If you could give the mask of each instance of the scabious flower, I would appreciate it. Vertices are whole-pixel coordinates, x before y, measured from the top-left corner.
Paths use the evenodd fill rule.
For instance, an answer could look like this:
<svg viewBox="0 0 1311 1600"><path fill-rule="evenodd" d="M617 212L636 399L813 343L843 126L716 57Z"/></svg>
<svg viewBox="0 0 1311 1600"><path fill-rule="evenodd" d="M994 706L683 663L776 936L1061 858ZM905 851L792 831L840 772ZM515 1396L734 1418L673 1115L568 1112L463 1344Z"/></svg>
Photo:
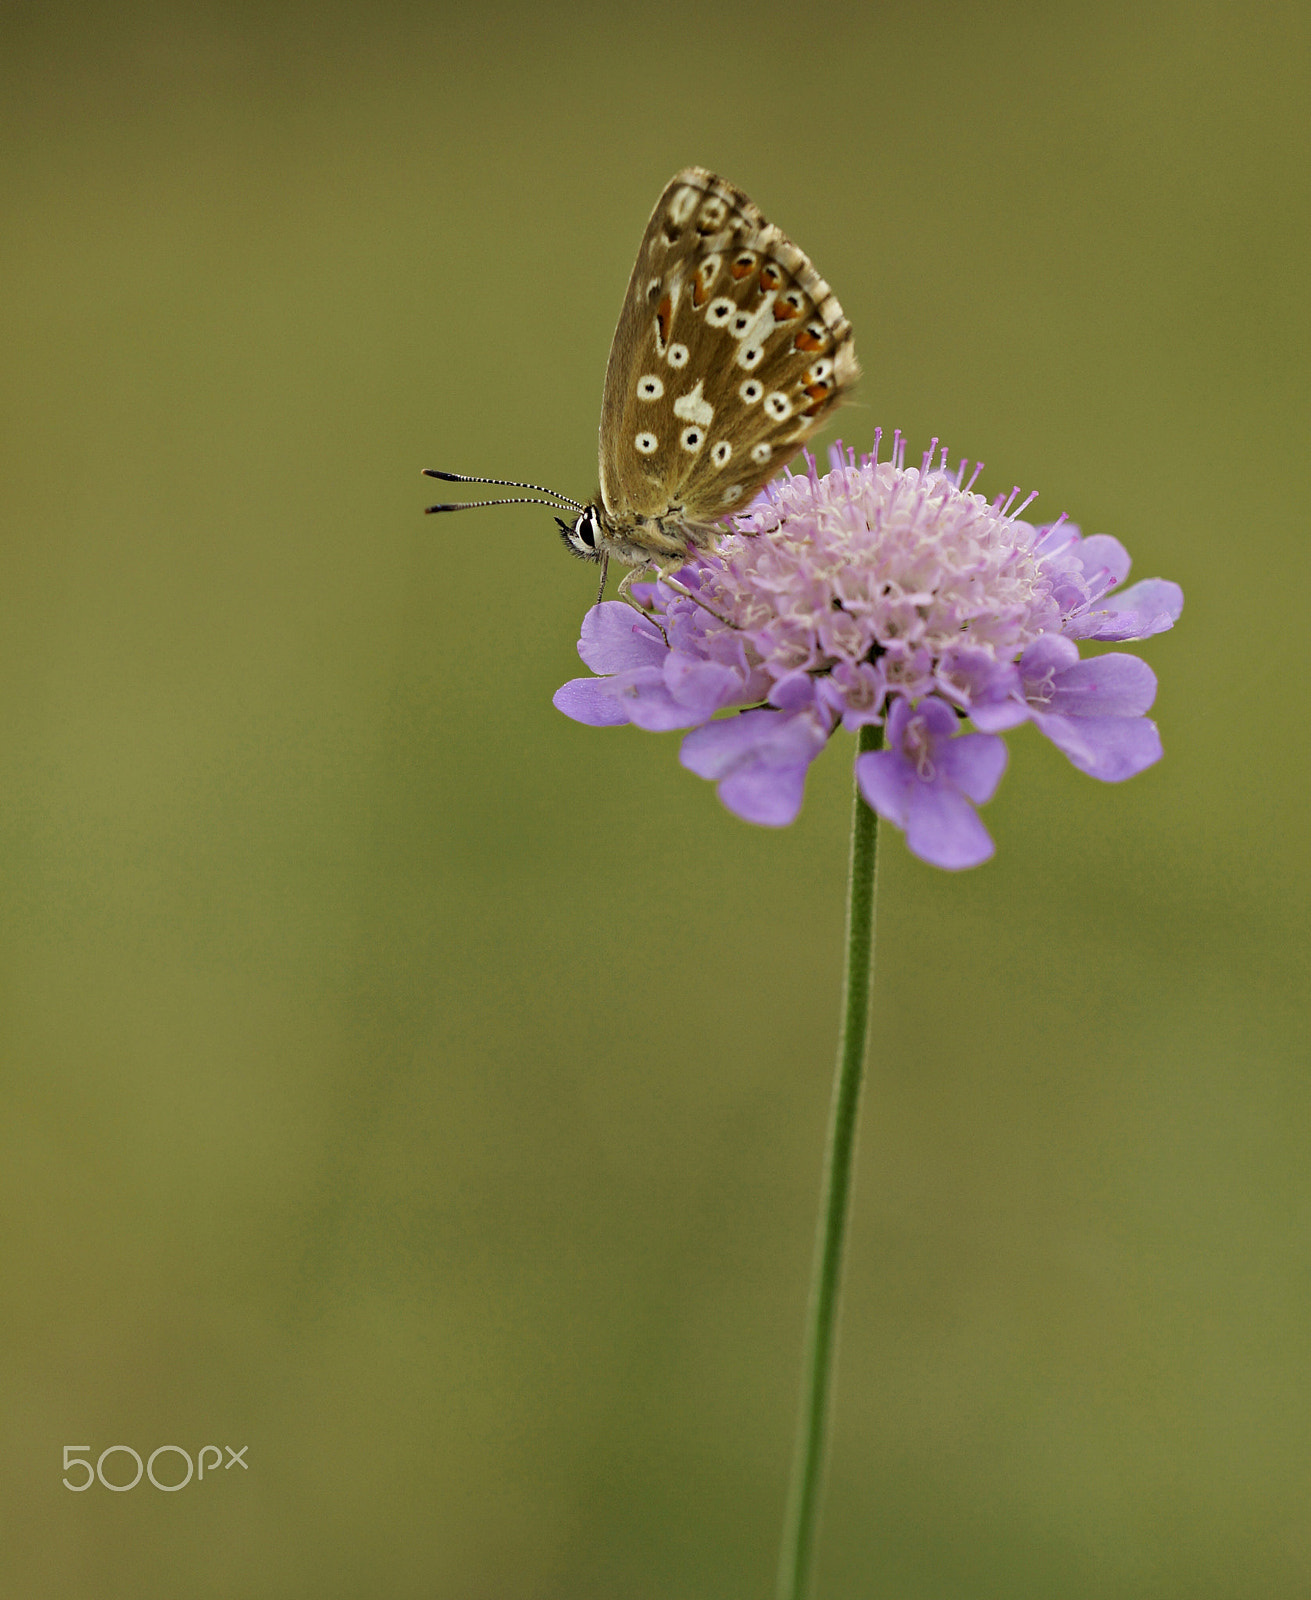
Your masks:
<svg viewBox="0 0 1311 1600"><path fill-rule="evenodd" d="M710 554L699 554L668 579L632 586L642 612L615 601L594 607L584 621L578 653L598 676L570 681L553 698L563 713L594 726L632 723L648 730L685 729L681 763L716 784L723 804L748 821L781 827L800 810L807 768L837 727L883 726L885 748L858 756L856 779L873 810L905 831L910 850L937 866L962 869L989 858L993 845L974 809L993 795L1007 762L1001 733L1029 720L1081 770L1105 781L1123 781L1161 757L1157 728L1145 715L1155 697L1156 677L1140 658L1116 652L1080 659L1077 641L1124 642L1170 629L1182 610L1182 591L1172 582L1153 578L1121 590L1131 562L1120 543L1106 534L1086 538L1064 518L1043 527L1024 522L1017 491L989 502L972 489L981 468L948 470L946 450L935 467L936 439L918 468L904 466L904 443L897 433L891 460L880 462L876 451L864 458L835 445L823 478L809 455L807 473L773 480Z"/></svg>

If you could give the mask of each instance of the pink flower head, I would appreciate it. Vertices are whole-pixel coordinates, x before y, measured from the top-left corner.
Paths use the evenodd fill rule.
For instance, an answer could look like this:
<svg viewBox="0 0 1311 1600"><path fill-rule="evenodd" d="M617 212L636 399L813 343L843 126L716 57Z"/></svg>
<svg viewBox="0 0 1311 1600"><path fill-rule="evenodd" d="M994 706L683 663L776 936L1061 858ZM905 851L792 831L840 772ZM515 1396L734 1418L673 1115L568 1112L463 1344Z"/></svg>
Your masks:
<svg viewBox="0 0 1311 1600"><path fill-rule="evenodd" d="M1119 591L1130 565L1122 545L1106 535L1085 538L1066 520L1040 528L1021 520L1017 491L989 502L972 490L976 477L935 462L936 440L917 468L906 468L899 433L890 460L879 462L876 453L861 458L837 445L823 478L808 455L808 473L773 480L709 555L699 554L669 580L633 585L644 614L616 602L599 605L585 619L578 651L598 677L573 680L555 694L557 708L587 724L687 729L682 764L716 783L723 804L750 822L786 826L800 810L807 768L837 726L885 725L886 749L860 757L856 774L869 805L906 832L910 850L942 868L973 866L993 853L991 842L973 808L991 797L1006 765L1002 731L1030 720L1082 770L1109 782L1127 778L1161 757L1160 737L1146 715L1156 692L1152 670L1136 657L1114 653L1080 661L1076 639L1124 641L1169 629L1183 608L1179 586L1156 578Z"/></svg>

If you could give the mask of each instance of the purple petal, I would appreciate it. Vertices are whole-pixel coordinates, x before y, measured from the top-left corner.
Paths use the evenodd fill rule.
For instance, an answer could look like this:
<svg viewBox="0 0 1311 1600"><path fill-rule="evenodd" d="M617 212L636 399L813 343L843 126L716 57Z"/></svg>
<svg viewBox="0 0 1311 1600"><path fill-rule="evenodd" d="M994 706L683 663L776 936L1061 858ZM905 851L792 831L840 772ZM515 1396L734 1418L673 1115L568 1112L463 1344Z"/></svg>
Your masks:
<svg viewBox="0 0 1311 1600"><path fill-rule="evenodd" d="M965 796L943 785L918 783L911 789L906 830L907 847L916 855L933 865L952 870L968 868L986 861L994 852L993 842Z"/></svg>
<svg viewBox="0 0 1311 1600"><path fill-rule="evenodd" d="M785 714L766 710L754 710L707 724L688 735L681 746L680 761L687 769L704 778L719 781L737 769L760 763L781 768L808 764L819 754L828 737L819 721L808 713Z"/></svg>
<svg viewBox="0 0 1311 1600"><path fill-rule="evenodd" d="M1104 573L1108 581L1103 580L1102 590L1122 583L1130 570L1131 559L1121 542L1111 536L1102 534L1086 537L1075 545L1072 553L1077 557L1087 579L1092 582Z"/></svg>
<svg viewBox="0 0 1311 1600"><path fill-rule="evenodd" d="M934 742L950 738L960 724L955 711L946 701L931 695L921 700L911 714L917 719L922 720ZM901 722L899 731L904 730L908 717Z"/></svg>
<svg viewBox="0 0 1311 1600"><path fill-rule="evenodd" d="M1078 662L1056 676L1049 695L1038 708L1055 715L1094 718L1127 718L1139 716L1151 707L1156 695L1157 681L1152 669L1137 656L1113 653Z"/></svg>
<svg viewBox="0 0 1311 1600"><path fill-rule="evenodd" d="M1066 617L1062 624L1062 634L1069 639L1091 639L1106 642L1122 642L1126 640L1146 636L1139 631L1137 614L1122 615L1103 608L1081 611Z"/></svg>
<svg viewBox="0 0 1311 1600"><path fill-rule="evenodd" d="M992 798L1005 770L1007 762L1007 747L1002 739L983 733L974 733L956 737L937 747L935 754L941 781L961 791L976 804L984 803Z"/></svg>
<svg viewBox="0 0 1311 1600"><path fill-rule="evenodd" d="M898 749L864 753L855 762L856 779L866 803L881 816L901 828L905 827L909 812L910 793L917 783L914 770Z"/></svg>
<svg viewBox="0 0 1311 1600"><path fill-rule="evenodd" d="M769 703L781 710L792 711L806 709L816 704L817 680L810 672L799 670L785 675L773 681L768 692Z"/></svg>
<svg viewBox="0 0 1311 1600"><path fill-rule="evenodd" d="M969 708L969 715L975 726L983 733L992 734L1000 733L1018 726L1029 718L1029 707L1013 698L993 703L986 703Z"/></svg>
<svg viewBox="0 0 1311 1600"><path fill-rule="evenodd" d="M669 692L660 673L650 668L616 676L604 681L616 686L616 692L628 711L629 720L642 730L657 732L694 727L705 722L709 714L697 708L680 705Z"/></svg>
<svg viewBox="0 0 1311 1600"><path fill-rule="evenodd" d="M726 807L744 820L760 825L782 827L794 821L801 807L809 762L790 766L778 766L755 763L734 772L717 785L717 796Z"/></svg>
<svg viewBox="0 0 1311 1600"><path fill-rule="evenodd" d="M667 652L665 643L656 627L623 602L605 602L591 608L584 619L578 646L579 655L592 670L599 673L614 673L636 668L660 666Z"/></svg>
<svg viewBox="0 0 1311 1600"><path fill-rule="evenodd" d="M1035 712L1032 719L1044 734L1065 753L1072 764L1089 775L1107 782L1119 782L1135 775L1161 758L1162 748L1156 725L1145 717L1071 717Z"/></svg>
<svg viewBox="0 0 1311 1600"><path fill-rule="evenodd" d="M1068 639L1056 634L1047 634L1041 636L1026 648L1019 663L1021 676L1026 686L1047 674L1055 675L1064 672L1079 661L1078 647Z"/></svg>
<svg viewBox="0 0 1311 1600"><path fill-rule="evenodd" d="M1147 626L1147 631L1137 636L1142 637L1168 630L1182 614L1184 599L1181 587L1172 581L1156 578L1143 580L1118 593L1106 597L1101 603L1101 609L1124 613L1135 613Z"/></svg>
<svg viewBox="0 0 1311 1600"><path fill-rule="evenodd" d="M596 727L622 725L630 721L627 710L614 693L610 685L610 680L597 678L581 678L568 681L553 695L553 703L557 709L574 720Z"/></svg>
<svg viewBox="0 0 1311 1600"><path fill-rule="evenodd" d="M982 732L995 733L1014 727L1028 718L1028 711L1022 700L1022 688L1019 670L1014 663L996 662L987 652L966 649L948 653L938 671L942 692L964 709Z"/></svg>
<svg viewBox="0 0 1311 1600"><path fill-rule="evenodd" d="M663 670L663 680L672 697L680 705L698 712L702 721L707 721L716 711L741 700L743 689L743 675L731 667L712 661L690 657L679 652L666 652Z"/></svg>
<svg viewBox="0 0 1311 1600"><path fill-rule="evenodd" d="M1082 542L1079 526L1068 521L1041 526L1038 530L1034 545L1034 551L1041 559L1046 560L1059 553L1063 554L1077 547Z"/></svg>

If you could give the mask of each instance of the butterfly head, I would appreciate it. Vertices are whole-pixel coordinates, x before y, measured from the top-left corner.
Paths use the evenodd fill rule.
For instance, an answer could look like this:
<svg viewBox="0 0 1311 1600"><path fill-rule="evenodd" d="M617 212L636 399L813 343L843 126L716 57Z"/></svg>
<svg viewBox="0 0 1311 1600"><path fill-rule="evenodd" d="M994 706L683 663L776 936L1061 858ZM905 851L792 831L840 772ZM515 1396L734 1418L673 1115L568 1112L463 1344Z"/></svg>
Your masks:
<svg viewBox="0 0 1311 1600"><path fill-rule="evenodd" d="M587 505L571 523L557 517L556 519L564 544L579 558L595 562L600 560L602 553L601 544L602 532L600 516L596 505Z"/></svg>

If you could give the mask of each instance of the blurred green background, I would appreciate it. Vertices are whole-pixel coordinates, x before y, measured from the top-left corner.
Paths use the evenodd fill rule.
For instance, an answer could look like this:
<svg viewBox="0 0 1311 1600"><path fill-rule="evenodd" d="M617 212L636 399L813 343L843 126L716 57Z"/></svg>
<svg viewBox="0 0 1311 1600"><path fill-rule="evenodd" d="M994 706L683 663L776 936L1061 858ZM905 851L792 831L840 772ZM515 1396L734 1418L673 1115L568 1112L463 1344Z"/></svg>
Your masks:
<svg viewBox="0 0 1311 1600"><path fill-rule="evenodd" d="M593 585L537 507L425 522L423 465L526 477L590 494L603 362L638 238L663 182L690 161L730 176L812 254L851 316L868 379L841 432L864 446L877 423L985 460L989 493L1020 483L1187 590L1182 627L1140 648L1158 671L1165 762L1124 787L1098 786L1027 729L987 818L998 856L974 874L936 874L886 840L873 1052L862 1137L818 1598L1299 1597L1311 1590L1311 1112L1305 1027L1308 744L1292 685L1304 670L1311 23L1298 5L692 5L596 9L10 3L0 19L3 545L0 551L0 999L5 1253L4 1586L15 1596L741 1600L770 1593L794 1421L801 1325L836 1020L851 749L844 737L814 769L800 823L780 834L740 825L676 761L677 737L579 728L552 710ZM62 1446L248 1445L247 1462L172 1494L63 1489Z"/></svg>

